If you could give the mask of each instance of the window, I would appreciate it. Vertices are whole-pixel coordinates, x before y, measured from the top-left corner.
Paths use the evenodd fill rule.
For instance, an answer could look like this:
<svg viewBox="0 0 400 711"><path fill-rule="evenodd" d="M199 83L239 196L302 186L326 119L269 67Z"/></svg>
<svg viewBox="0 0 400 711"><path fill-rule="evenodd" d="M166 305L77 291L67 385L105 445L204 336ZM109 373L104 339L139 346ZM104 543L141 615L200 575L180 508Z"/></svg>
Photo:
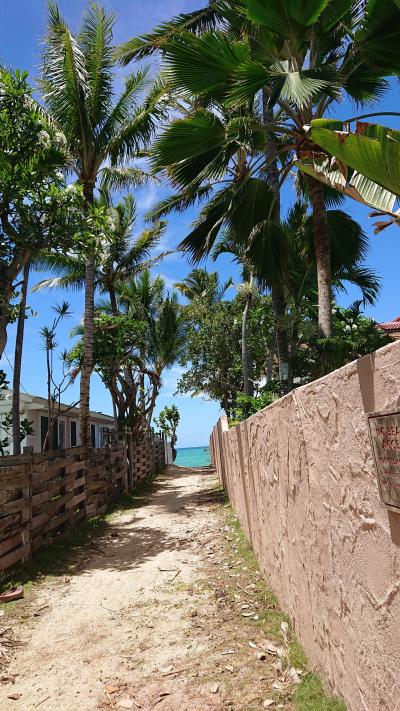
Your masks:
<svg viewBox="0 0 400 711"><path fill-rule="evenodd" d="M41 416L41 451L43 451L44 445L45 440L48 428L48 418L44 416Z"/></svg>
<svg viewBox="0 0 400 711"><path fill-rule="evenodd" d="M71 420L70 423L70 446L72 447L76 447L77 445L77 425L76 421Z"/></svg>
<svg viewBox="0 0 400 711"><path fill-rule="evenodd" d="M96 446L96 427L93 423L91 426L91 444L94 449Z"/></svg>
<svg viewBox="0 0 400 711"><path fill-rule="evenodd" d="M48 416L41 416L41 450L43 451L48 429ZM58 441L59 443L58 432L57 421L53 421L52 446L50 447L48 446L49 442L46 442L46 449L50 449L54 450L58 449Z"/></svg>
<svg viewBox="0 0 400 711"><path fill-rule="evenodd" d="M66 444L65 441L65 421L63 420L59 420L58 423L58 448L63 449L64 449Z"/></svg>

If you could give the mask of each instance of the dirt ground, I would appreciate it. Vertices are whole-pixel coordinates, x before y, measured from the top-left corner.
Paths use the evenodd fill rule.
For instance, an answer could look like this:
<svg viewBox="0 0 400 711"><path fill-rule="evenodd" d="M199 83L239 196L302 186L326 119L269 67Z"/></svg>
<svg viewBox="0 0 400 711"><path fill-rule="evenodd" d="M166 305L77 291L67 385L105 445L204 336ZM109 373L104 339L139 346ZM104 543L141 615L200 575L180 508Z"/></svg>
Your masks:
<svg viewBox="0 0 400 711"><path fill-rule="evenodd" d="M0 686L0 711L61 711L89 711L109 708L165 711L248 710L268 708L293 709L289 694L282 693L289 683L282 675L278 654L258 623L257 603L251 597L260 577L257 570L248 570L237 557L234 529L227 525L228 510L217 492L215 474L172 468L160 477L156 491L148 495L144 506L114 513L102 536L79 553L65 575L46 579L28 590L24 600L14 605L0 621L12 626L14 637L22 642L7 669L3 671Z"/></svg>

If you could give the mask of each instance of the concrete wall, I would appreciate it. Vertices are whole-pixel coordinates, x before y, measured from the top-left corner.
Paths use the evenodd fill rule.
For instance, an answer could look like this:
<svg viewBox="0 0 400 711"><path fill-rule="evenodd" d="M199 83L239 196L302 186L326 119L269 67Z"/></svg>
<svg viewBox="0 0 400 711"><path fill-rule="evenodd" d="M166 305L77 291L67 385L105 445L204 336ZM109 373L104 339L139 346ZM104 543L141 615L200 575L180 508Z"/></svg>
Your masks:
<svg viewBox="0 0 400 711"><path fill-rule="evenodd" d="M215 466L261 565L262 570L278 597L283 608L291 617L313 667L346 702L350 711L400 711L400 513L391 513L381 503L368 433L366 412L400 409L400 343L396 342L319 380L298 389L229 431L224 417L213 430L211 446Z"/></svg>

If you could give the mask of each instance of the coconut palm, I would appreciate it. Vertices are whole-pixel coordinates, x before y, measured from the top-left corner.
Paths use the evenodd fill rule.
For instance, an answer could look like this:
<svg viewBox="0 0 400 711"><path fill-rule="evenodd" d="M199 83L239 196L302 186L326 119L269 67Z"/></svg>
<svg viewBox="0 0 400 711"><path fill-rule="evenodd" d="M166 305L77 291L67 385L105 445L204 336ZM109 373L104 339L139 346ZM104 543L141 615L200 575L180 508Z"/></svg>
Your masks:
<svg viewBox="0 0 400 711"><path fill-rule="evenodd" d="M145 270L126 282L119 282L117 288L117 299L118 315L128 317L136 322L141 322L144 327L138 348L139 359L131 369L127 368L117 377L128 386L125 391L127 401L134 395L130 409L132 430L135 436L142 436L150 426L156 402L162 383L162 375L165 369L170 368L178 358L184 344L185 322L183 310L179 305L175 294L170 295L166 292L165 283L161 276L152 277L149 270ZM101 303L101 308L112 313L111 304ZM132 391L129 393L129 383Z"/></svg>
<svg viewBox="0 0 400 711"><path fill-rule="evenodd" d="M217 272L210 273L201 268L195 268L180 282L174 284L175 288L191 302L195 299L200 299L204 304L209 305L222 299L233 282L231 277L224 283L220 284L219 276Z"/></svg>
<svg viewBox="0 0 400 711"><path fill-rule="evenodd" d="M146 71L131 74L126 80L122 93L117 98L114 91L115 67L113 37L114 14L109 14L99 5L91 3L86 11L79 33L73 34L61 16L57 4L52 1L49 6L48 26L44 49L41 86L46 105L55 122L61 126L68 141L70 153L73 157L75 174L82 185L88 211L94 200L94 193L99 175L102 170L109 186L122 186L142 179L141 171L126 166L148 143L155 129L157 121L164 113L164 87L158 84L154 85L143 98L143 92L146 87ZM84 350L80 387L80 426L82 443L86 446L90 444L89 415L90 375L92 368L94 297L94 255L91 251L87 257L85 271Z"/></svg>
<svg viewBox="0 0 400 711"><path fill-rule="evenodd" d="M136 204L133 195L127 195L115 205L107 192L102 191L99 202L107 207L110 223L110 231L97 253L94 265L94 290L108 296L113 314L118 314L117 296L118 286L130 280L136 275L158 264L169 252L162 251L157 255L151 256L152 251L158 246L166 228L166 221L157 221L149 228L135 235L137 224ZM80 289L84 287L86 265L84 255L72 252L62 255L45 255L35 263L37 268L54 272L57 276L43 280L34 287L33 291L48 288Z"/></svg>

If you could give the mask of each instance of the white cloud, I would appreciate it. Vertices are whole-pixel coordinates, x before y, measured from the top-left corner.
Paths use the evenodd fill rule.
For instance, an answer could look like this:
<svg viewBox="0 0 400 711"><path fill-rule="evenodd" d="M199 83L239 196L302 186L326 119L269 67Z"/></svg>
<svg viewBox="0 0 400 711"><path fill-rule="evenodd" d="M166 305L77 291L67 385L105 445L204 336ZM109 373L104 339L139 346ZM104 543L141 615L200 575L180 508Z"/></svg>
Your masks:
<svg viewBox="0 0 400 711"><path fill-rule="evenodd" d="M168 289L174 289L175 283L178 281L175 279L173 279L167 276L163 273L159 273L158 276L160 276L164 281Z"/></svg>
<svg viewBox="0 0 400 711"><path fill-rule="evenodd" d="M136 202L137 208L139 212L144 212L150 209L160 198L163 191L163 187L158 184L154 183L148 183L147 185L141 188L137 191L136 196Z"/></svg>

